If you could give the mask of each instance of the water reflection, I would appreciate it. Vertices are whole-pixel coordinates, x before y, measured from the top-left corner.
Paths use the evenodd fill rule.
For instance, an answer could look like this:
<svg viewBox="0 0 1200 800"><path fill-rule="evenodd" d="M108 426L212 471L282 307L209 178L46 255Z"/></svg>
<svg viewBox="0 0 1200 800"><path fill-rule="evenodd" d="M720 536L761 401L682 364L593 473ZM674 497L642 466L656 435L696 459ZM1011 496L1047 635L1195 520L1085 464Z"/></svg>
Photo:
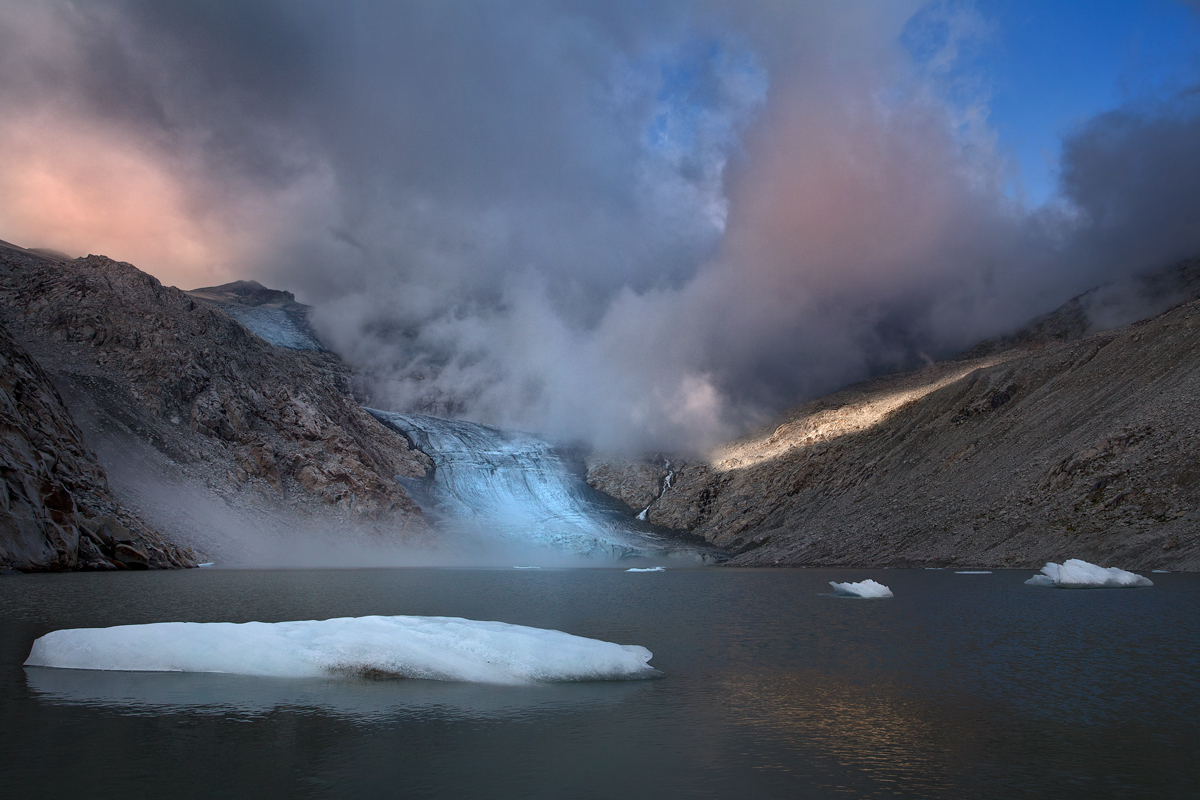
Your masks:
<svg viewBox="0 0 1200 800"><path fill-rule="evenodd" d="M965 713L955 723L947 719L947 707L924 704L895 687L884 685L865 686L813 671L788 675L767 676L726 685L729 703L740 729L759 741L765 758L760 768L784 772L824 773L834 785L848 773L871 779L877 790L900 791L907 796L947 796L961 774L963 752L971 750L969 717ZM861 797L872 793L860 786Z"/></svg>
<svg viewBox="0 0 1200 800"><path fill-rule="evenodd" d="M406 717L488 720L514 719L531 715L578 710L636 700L646 686L627 681L500 686L425 680L378 680L347 678L274 678L208 673L103 671L25 667L27 687L44 703L100 707L128 715L150 715L181 712L252 718L283 710L298 710L371 723Z"/></svg>
<svg viewBox="0 0 1200 800"><path fill-rule="evenodd" d="M1195 624L1200 577L1168 574L1153 591L1045 592L1022 585L1028 571L962 578L948 571L719 571L670 570L647 581L613 571L374 571L130 573L108 576L26 576L0 583L0 750L10 768L1 786L12 797L385 797L665 797L940 798L1189 797L1200 784L1200 629ZM372 614L448 615L505 621L649 647L665 679L645 682L504 687L417 681L286 680L210 674L97 672L22 668L32 642L51 629L186 619L198 621L307 619ZM881 579L897 596L885 602L839 602L823 596L829 580Z"/></svg>

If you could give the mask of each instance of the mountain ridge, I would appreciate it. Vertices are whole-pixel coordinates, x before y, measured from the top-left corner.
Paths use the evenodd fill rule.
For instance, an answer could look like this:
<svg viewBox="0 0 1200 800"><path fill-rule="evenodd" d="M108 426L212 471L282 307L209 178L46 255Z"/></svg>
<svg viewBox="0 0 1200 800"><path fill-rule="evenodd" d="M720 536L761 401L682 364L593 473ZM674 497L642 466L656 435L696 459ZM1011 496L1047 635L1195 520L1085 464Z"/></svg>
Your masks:
<svg viewBox="0 0 1200 800"><path fill-rule="evenodd" d="M1074 557L1138 568L1199 569L1200 560L1200 412L1193 401L1200 391L1200 301L1187 300L1152 318L1112 330L1088 334L1087 301L1077 298L1010 337L978 346L957 359L856 384L787 411L770 426L710 451L704 459L675 459L671 486L648 505L649 522L690 532L733 552L732 566L932 566L1037 567L1046 561ZM623 470L611 460L594 459L589 483L615 496L631 495L644 483L647 461L629 461ZM1195 258L1171 270L1186 288L1200 269ZM641 486L641 497L655 493L656 487ZM651 480L661 480L661 468L650 471Z"/></svg>
<svg viewBox="0 0 1200 800"><path fill-rule="evenodd" d="M286 550L290 530L307 525L324 531L350 522L382 539L420 537L426 529L419 510L393 476L423 474L430 461L366 413L349 393L349 371L332 352L279 348L255 334L217 304L202 302L125 263L94 255L65 262L17 248L0 247L0 312L7 327L49 374L107 471L114 488L138 515L211 558L222 544L209 532L214 522L196 513L190 501L272 528Z"/></svg>

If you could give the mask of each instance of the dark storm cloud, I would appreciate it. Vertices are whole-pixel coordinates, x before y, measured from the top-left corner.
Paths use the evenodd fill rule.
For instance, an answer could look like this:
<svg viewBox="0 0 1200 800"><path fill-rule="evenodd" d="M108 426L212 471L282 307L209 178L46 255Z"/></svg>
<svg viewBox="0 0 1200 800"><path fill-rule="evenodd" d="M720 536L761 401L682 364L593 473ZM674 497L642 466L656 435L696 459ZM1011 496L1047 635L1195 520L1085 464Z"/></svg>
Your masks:
<svg viewBox="0 0 1200 800"><path fill-rule="evenodd" d="M1106 270L1119 271L1123 265L1138 264L1151 266L1200 255L1200 89L1194 88L1169 103L1123 109L1099 115L1064 141L1062 190L1082 215L1078 246L1081 254L1095 261Z"/></svg>
<svg viewBox="0 0 1200 800"><path fill-rule="evenodd" d="M1030 214L1003 192L1005 168L967 82L947 83L956 54L987 29L968 4L875 2L808 3L472 2L98 2L14 3L0 14L0 143L14 156L0 172L0 188L29 200L0 212L3 238L42 237L27 244L102 249L181 285L252 276L293 290L316 307L321 331L347 358L372 374L376 403L400 408L420 405L609 446L664 446L704 442L842 383L951 353L1047 309L1098 281L1200 251L1196 237L1197 119L1192 98L1116 111L1081 126L1065 143L1062 202Z"/></svg>

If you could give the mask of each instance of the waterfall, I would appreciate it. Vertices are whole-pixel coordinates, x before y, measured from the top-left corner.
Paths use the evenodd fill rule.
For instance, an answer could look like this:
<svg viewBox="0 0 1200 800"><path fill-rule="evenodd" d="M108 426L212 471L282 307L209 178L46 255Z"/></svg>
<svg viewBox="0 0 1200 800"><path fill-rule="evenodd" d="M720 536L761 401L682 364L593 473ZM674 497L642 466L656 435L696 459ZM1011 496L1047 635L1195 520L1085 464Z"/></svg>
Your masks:
<svg viewBox="0 0 1200 800"><path fill-rule="evenodd" d="M416 414L404 414L367 409L375 418L404 435L418 448L430 456L436 468L423 482L406 481L406 487L427 513L441 524L473 526L486 533L516 542L546 546L562 552L605 558L698 554L699 550L667 538L606 507L567 460L548 443L534 436L480 424Z"/></svg>

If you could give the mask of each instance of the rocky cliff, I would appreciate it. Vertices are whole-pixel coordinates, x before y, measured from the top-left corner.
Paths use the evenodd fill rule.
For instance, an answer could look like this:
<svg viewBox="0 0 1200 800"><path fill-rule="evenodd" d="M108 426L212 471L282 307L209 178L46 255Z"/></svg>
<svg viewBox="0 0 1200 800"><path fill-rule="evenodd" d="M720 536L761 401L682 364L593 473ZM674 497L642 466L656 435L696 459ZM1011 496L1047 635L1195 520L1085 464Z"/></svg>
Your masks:
<svg viewBox="0 0 1200 800"><path fill-rule="evenodd" d="M111 493L105 473L83 442L83 435L70 416L47 374L4 328L0 326L0 469L5 493L0 498L0 568L29 570L106 569L135 569L195 566L194 554L166 542L160 534L127 510Z"/></svg>
<svg viewBox="0 0 1200 800"><path fill-rule="evenodd" d="M1046 561L1073 557L1136 568L1200 569L1200 354L1200 302L1187 302L1155 318L1119 329L1087 335L1088 325L1072 312L1061 315L1070 326L1048 317L1008 346L979 347L967 357L853 386L788 412L776 424L689 462L676 461L671 487L649 505L649 522L694 533L735 553L734 565L777 565L1038 567ZM657 463L632 463L622 470L599 460L588 481L618 496L651 496L662 483Z"/></svg>
<svg viewBox="0 0 1200 800"><path fill-rule="evenodd" d="M335 355L320 350L279 347L250 331L215 300L209 303L160 282L128 264L97 256L65 261L11 247L0 247L0 310L10 330L46 370L110 472L116 492L135 509L175 535L195 522L185 507L172 505L171 493L180 487L197 487L234 509L277 517L285 509L296 519L313 519L327 525L352 522L366 525L378 535L403 538L424 530L420 512L394 477L424 475L429 460L365 412L348 392L348 372ZM145 489L152 484L160 489L152 498Z"/></svg>

